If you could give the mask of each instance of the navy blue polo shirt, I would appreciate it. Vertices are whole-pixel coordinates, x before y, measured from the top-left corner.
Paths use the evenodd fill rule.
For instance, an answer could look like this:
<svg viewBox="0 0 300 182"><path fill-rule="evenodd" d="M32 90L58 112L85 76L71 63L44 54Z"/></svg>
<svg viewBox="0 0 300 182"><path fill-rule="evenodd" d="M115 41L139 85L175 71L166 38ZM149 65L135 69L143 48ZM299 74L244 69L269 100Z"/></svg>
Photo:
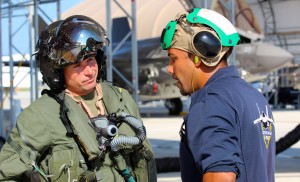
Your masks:
<svg viewBox="0 0 300 182"><path fill-rule="evenodd" d="M191 97L191 103L188 115L184 116L185 128L185 135L182 139L180 145L180 153L181 177L184 182L202 181L203 174L207 172L232 172L237 173L237 182L274 182L275 164L275 132L272 113L268 104L264 96L241 78L239 76L237 69L233 65L219 70L211 77L203 88L195 92Z"/></svg>

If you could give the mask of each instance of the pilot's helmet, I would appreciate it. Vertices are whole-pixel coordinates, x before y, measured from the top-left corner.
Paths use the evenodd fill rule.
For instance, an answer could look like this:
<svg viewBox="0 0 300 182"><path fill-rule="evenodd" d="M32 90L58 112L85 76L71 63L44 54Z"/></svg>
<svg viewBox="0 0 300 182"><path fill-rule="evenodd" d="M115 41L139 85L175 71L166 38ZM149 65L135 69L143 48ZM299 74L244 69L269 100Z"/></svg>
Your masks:
<svg viewBox="0 0 300 182"><path fill-rule="evenodd" d="M63 73L63 68L71 64L78 63L87 58L95 56L99 68L98 79L103 76L106 56L104 54L104 47L109 45L109 41L106 36L106 32L102 26L92 19L88 17L80 15L75 15L63 20L57 21L51 24L40 34L39 39L36 45L36 53L35 55L37 63L37 67L39 67L43 77L43 81L49 86L51 90L60 91L64 89L65 85Z"/></svg>

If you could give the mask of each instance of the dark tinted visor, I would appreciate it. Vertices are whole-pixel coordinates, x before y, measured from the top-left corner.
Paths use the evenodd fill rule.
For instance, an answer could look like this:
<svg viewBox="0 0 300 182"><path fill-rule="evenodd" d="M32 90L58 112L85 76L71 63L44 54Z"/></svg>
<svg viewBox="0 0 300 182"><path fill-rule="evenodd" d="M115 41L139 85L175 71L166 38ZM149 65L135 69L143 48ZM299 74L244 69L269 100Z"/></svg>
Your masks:
<svg viewBox="0 0 300 182"><path fill-rule="evenodd" d="M56 34L57 40L56 46L55 44L51 55L53 59L59 60L58 66L62 67L69 64L77 63L92 56L96 56L98 49L102 49L109 44L108 39L106 38L104 29L100 25L88 20L71 19L70 21L64 21L62 25L58 29Z"/></svg>

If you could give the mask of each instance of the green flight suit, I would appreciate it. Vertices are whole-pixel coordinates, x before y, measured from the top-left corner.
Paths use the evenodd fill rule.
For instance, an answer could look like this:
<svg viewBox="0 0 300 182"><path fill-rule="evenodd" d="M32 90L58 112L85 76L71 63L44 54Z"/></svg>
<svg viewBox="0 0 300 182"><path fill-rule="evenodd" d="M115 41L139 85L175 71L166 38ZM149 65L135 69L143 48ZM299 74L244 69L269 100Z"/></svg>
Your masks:
<svg viewBox="0 0 300 182"><path fill-rule="evenodd" d="M76 133L84 144L87 149L88 156L83 154L79 148L74 138L66 136L66 129L61 120L59 114L60 106L57 101L46 94L34 102L19 115L16 126L12 130L7 140L0 153L0 181L30 181L30 177L33 171L40 170L44 175L41 181L47 181L46 179L50 179L49 181L57 181L66 182L69 180L78 179L78 175L85 174L88 176L96 176L97 181L111 181L120 182L125 181L110 158L110 152L106 153L104 158L97 157L100 153L95 132L88 117L72 98L65 96L65 104L69 110L68 116ZM157 181L156 174L156 167L152 149L147 137L142 146L134 148L127 147L121 153L137 182L153 182ZM139 112L135 102L127 91L110 85L106 82L102 82L101 85L103 92L103 105L108 113L116 112L120 109L129 114L141 120ZM134 130L124 122L119 127L119 135L135 136ZM37 168L32 167L35 163Z"/></svg>

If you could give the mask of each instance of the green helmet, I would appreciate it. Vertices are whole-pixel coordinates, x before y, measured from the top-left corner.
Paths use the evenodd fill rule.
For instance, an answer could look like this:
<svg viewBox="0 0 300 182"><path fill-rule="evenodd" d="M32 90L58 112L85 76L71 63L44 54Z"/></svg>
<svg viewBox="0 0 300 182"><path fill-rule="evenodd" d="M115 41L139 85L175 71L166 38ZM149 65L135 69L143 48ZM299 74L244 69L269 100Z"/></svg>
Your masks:
<svg viewBox="0 0 300 182"><path fill-rule="evenodd" d="M217 64L230 47L237 45L240 39L238 34L235 28L230 21L220 14L214 11L208 9L200 8L194 8L190 13L186 12L177 15L175 20L171 20L166 26L162 32L161 37L161 46L163 50L171 48L175 48L183 50L189 52L202 58L205 64L209 66L213 66Z"/></svg>

